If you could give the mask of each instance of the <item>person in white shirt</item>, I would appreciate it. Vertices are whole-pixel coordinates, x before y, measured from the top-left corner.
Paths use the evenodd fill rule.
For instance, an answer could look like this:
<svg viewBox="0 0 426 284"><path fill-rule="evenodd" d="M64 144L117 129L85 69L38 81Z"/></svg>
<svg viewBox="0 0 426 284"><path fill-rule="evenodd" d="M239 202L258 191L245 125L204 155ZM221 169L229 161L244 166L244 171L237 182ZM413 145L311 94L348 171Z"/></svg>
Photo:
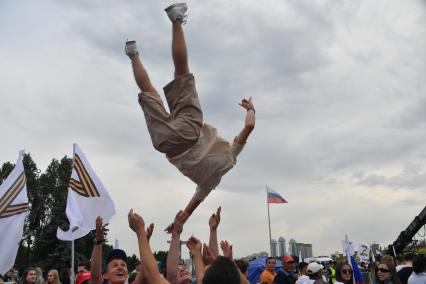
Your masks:
<svg viewBox="0 0 426 284"><path fill-rule="evenodd" d="M413 272L409 278L408 279L408 284L426 284L426 259L424 255L419 255L414 258L413 265Z"/></svg>
<svg viewBox="0 0 426 284"><path fill-rule="evenodd" d="M307 280L309 280L309 276L305 275L307 274L307 269L308 263L301 261L298 266L299 269L298 278L295 284L302 284Z"/></svg>

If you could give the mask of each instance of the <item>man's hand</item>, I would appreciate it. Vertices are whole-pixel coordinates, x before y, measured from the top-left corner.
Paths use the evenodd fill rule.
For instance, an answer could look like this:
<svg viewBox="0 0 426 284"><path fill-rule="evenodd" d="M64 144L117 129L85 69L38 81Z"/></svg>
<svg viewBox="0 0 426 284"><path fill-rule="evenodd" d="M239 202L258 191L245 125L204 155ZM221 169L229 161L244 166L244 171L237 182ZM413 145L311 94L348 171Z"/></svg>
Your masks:
<svg viewBox="0 0 426 284"><path fill-rule="evenodd" d="M189 216L188 212L180 210L176 215L173 223L168 226L165 230L168 234L172 233L179 234L183 231L183 227L184 223L188 220Z"/></svg>
<svg viewBox="0 0 426 284"><path fill-rule="evenodd" d="M218 226L220 222L220 219L221 207L219 207L216 212L217 213L213 213L209 219L209 224L211 232L212 231L216 231Z"/></svg>
<svg viewBox="0 0 426 284"><path fill-rule="evenodd" d="M102 241L104 238L104 230L105 226L103 226L103 220L99 215L96 220L96 240L98 241Z"/></svg>
<svg viewBox="0 0 426 284"><path fill-rule="evenodd" d="M191 236L186 243L186 245L188 248L190 252L193 256L198 254L201 255L202 244L201 244L200 240L193 236Z"/></svg>
<svg viewBox="0 0 426 284"><path fill-rule="evenodd" d="M151 223L146 230L146 234L148 241L149 241L152 235L154 229L154 225L155 224Z"/></svg>
<svg viewBox="0 0 426 284"><path fill-rule="evenodd" d="M220 246L223 252L223 256L230 258L232 261L233 257L232 245L230 245L227 240L224 241L222 240L220 244Z"/></svg>
<svg viewBox="0 0 426 284"><path fill-rule="evenodd" d="M128 215L128 218L129 226L137 235L141 234L145 234L145 224L143 218L138 214L133 212L133 209L131 209Z"/></svg>
<svg viewBox="0 0 426 284"><path fill-rule="evenodd" d="M252 98L250 95L249 99L242 99L241 103L238 104L247 110L252 109L254 110L254 106L252 102Z"/></svg>
<svg viewBox="0 0 426 284"><path fill-rule="evenodd" d="M205 243L203 246L203 260L205 264L205 265L209 265L213 262L215 258L212 254L209 248Z"/></svg>

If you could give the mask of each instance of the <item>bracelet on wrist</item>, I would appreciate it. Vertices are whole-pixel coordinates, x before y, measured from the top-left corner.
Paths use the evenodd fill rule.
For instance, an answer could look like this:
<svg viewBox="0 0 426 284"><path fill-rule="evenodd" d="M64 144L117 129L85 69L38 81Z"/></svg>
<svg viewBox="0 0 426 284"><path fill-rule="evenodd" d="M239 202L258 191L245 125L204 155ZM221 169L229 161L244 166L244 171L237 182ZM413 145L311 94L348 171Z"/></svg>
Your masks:
<svg viewBox="0 0 426 284"><path fill-rule="evenodd" d="M248 111L252 110L255 114L256 110L253 108L248 108L247 111Z"/></svg>

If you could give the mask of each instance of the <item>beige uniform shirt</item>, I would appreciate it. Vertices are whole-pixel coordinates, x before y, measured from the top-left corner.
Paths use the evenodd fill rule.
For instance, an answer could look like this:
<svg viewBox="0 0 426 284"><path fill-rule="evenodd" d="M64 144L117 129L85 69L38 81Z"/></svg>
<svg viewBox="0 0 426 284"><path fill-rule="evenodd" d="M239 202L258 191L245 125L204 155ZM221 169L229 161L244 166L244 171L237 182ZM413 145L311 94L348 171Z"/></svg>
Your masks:
<svg viewBox="0 0 426 284"><path fill-rule="evenodd" d="M216 128L208 124L204 124L200 132L200 136L196 143L191 148L180 154L171 158L167 157L169 161L179 169L184 175L188 177L197 184L195 196L197 199L202 201L213 189L217 187L221 180L222 176L234 166L236 162L236 158L245 145L240 145L234 142L231 147L229 142L218 136Z"/></svg>

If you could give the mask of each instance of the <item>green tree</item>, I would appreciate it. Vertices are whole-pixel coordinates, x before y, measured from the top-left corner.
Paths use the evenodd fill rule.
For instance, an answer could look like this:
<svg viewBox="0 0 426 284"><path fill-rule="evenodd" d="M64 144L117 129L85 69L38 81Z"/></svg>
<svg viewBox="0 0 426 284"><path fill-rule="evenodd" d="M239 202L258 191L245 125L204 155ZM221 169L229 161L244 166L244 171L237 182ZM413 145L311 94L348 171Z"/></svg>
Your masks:
<svg viewBox="0 0 426 284"><path fill-rule="evenodd" d="M29 265L40 266L44 271L48 269L55 268L59 269L71 266L71 242L59 241L56 236L57 228L60 227L64 230L68 230L69 223L65 213L66 203L68 191L68 184L72 168L72 159L64 157L60 160L52 159L44 174L39 170L29 154L25 154L23 160L27 184L27 189L30 208L25 221L23 238L19 248L15 264L20 271ZM75 241L75 266L82 260L90 259L91 251L93 247L93 235L92 233ZM13 169L14 165L9 162L5 162L0 169L0 184L4 181ZM112 247L104 243L104 254L108 253Z"/></svg>

